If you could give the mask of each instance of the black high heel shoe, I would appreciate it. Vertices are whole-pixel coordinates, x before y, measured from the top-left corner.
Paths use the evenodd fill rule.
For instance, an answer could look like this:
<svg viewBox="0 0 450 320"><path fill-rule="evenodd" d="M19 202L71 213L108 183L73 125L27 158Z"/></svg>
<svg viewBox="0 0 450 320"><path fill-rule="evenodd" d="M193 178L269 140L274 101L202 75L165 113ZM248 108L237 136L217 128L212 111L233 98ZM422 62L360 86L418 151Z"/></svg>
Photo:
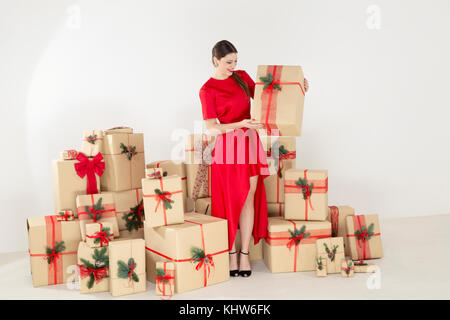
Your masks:
<svg viewBox="0 0 450 320"><path fill-rule="evenodd" d="M239 272L239 276L247 277L251 277L250 276L252 272L251 270L240 270ZM240 254L249 255L248 251L247 253L245 253L241 251L240 250Z"/></svg>
<svg viewBox="0 0 450 320"><path fill-rule="evenodd" d="M239 275L239 270L235 269L237 270L231 270L229 271L230 275L230 277L238 277ZM236 250L235 252L229 252L229 254L236 254Z"/></svg>

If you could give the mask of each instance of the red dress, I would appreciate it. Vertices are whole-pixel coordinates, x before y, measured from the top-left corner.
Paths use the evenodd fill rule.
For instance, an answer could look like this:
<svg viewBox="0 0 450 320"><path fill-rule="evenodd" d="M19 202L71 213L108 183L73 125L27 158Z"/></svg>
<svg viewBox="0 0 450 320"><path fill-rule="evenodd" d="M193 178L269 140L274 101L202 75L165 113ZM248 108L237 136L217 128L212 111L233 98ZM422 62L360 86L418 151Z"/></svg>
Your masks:
<svg viewBox="0 0 450 320"><path fill-rule="evenodd" d="M261 238L265 238L267 234L267 206L264 180L269 174L266 157L257 131L253 129L241 128L217 135L214 149L212 153L211 176L211 207L213 216L228 220L228 231L229 249L231 250L236 234L239 222L239 218L250 187L250 176L259 175L254 198L254 224L252 234L254 238L254 243L257 244ZM241 121L245 119L251 119L250 112L250 99L242 89L231 76L223 80L211 78L200 88L200 99L202 104L203 120L217 118L221 124ZM255 83L245 71L236 69L236 73L248 84L252 99L254 96Z"/></svg>

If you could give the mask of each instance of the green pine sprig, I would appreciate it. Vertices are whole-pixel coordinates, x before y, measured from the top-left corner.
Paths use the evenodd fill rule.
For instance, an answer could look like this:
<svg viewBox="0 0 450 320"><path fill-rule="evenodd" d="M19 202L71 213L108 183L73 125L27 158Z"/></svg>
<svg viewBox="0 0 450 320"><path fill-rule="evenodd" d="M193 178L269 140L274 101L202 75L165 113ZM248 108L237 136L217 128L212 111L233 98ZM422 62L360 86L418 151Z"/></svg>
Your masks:
<svg viewBox="0 0 450 320"><path fill-rule="evenodd" d="M360 240L370 240L371 238L374 234L374 223L372 223L371 225L370 223L368 230L367 227L365 225L361 226L361 229L356 231L355 234ZM367 229L367 233L364 234L364 230L365 232Z"/></svg>
<svg viewBox="0 0 450 320"><path fill-rule="evenodd" d="M334 261L337 250L337 248L340 246L338 245L334 245L331 251L330 249L329 249L326 243L323 243L324 246L327 253L328 258L332 261Z"/></svg>
<svg viewBox="0 0 450 320"><path fill-rule="evenodd" d="M119 260L118 263L118 276L119 278L132 280L135 282L139 282L139 278L135 271L134 272L135 268L132 270L131 266L136 263L135 262L133 258L129 258L128 263L127 265L124 261ZM129 275L130 271L132 273Z"/></svg>
<svg viewBox="0 0 450 320"><path fill-rule="evenodd" d="M164 206L166 210L171 209L172 209L172 207L171 203L174 203L174 200L170 199L164 199L163 202L164 202ZM154 190L156 195L164 195L169 193L167 191L161 192L161 190L157 188L157 189Z"/></svg>
<svg viewBox="0 0 450 320"><path fill-rule="evenodd" d="M160 268L158 268L156 269L157 277L161 278L166 276L165 271L164 273L164 269ZM160 279L162 280L158 280L164 283L168 283L168 279Z"/></svg>
<svg viewBox="0 0 450 320"><path fill-rule="evenodd" d="M110 237L111 237L111 229L108 227L102 227L101 232L106 232L107 236ZM94 244L98 244L101 243L101 239L99 238L95 238L94 240Z"/></svg>
<svg viewBox="0 0 450 320"><path fill-rule="evenodd" d="M58 253L62 252L66 249L64 241L60 241L55 244L55 249L47 247L46 249L47 259L47 263L50 264L52 263L55 258L52 254L54 249L54 253Z"/></svg>
<svg viewBox="0 0 450 320"><path fill-rule="evenodd" d="M85 267L93 269L98 269L109 266L109 258L107 254L107 249L108 248L104 247L100 249L95 249L93 254L92 257L93 258L95 262L94 264L90 262L90 261L83 258L80 258L80 260L83 264ZM89 274L89 280L87 284L88 289L90 289L94 286L95 279L93 274ZM109 277L108 274L105 278Z"/></svg>
<svg viewBox="0 0 450 320"><path fill-rule="evenodd" d="M272 73L268 72L267 76L261 76L260 79L264 84L263 90L264 90L271 85L273 81L273 77ZM281 89L280 85L276 84L274 86L273 84L273 89L281 90Z"/></svg>
<svg viewBox="0 0 450 320"><path fill-rule="evenodd" d="M123 217L121 218L125 220L126 227L128 231L137 230L142 227L143 227L143 218L145 217L145 213L143 208L142 207L141 214L142 219L139 219L139 209L142 205L143 204L143 200L141 200L137 206L130 208L130 212L125 215L121 216Z"/></svg>
<svg viewBox="0 0 450 320"><path fill-rule="evenodd" d="M92 144L94 145L95 143L96 138L97 140L97 135L95 134L91 135L90 134L87 138L87 142Z"/></svg>
<svg viewBox="0 0 450 320"><path fill-rule="evenodd" d="M295 228L293 231L290 229L287 230L291 233L291 238L295 238L300 236L300 235L304 234L304 238L302 239L306 239L310 237L310 233L305 233L306 229L306 225L304 225L299 229ZM296 245L300 243L301 240L300 239L296 239L295 241Z"/></svg>
<svg viewBox="0 0 450 320"><path fill-rule="evenodd" d="M89 217L95 221L101 219L103 212L105 209L102 205L102 197L100 197L97 202L97 203L94 204L93 209L96 213L95 214L93 213L89 211L90 206L85 206L85 210L88 214ZM97 212L98 211L103 211L101 212ZM95 219L94 216L94 214L95 215Z"/></svg>
<svg viewBox="0 0 450 320"><path fill-rule="evenodd" d="M319 270L322 270L323 268L323 263L321 255L320 257L316 259L317 265Z"/></svg>
<svg viewBox="0 0 450 320"><path fill-rule="evenodd" d="M121 150L122 148L121 154L125 154L128 160L131 160L133 156L135 156L137 154L136 150L136 146L127 146L123 143L121 143L120 146Z"/></svg>
<svg viewBox="0 0 450 320"><path fill-rule="evenodd" d="M205 253L202 249L195 247L194 246L191 250L191 261L192 263L201 261L202 260L206 257Z"/></svg>
<svg viewBox="0 0 450 320"><path fill-rule="evenodd" d="M307 179L298 178L298 179L295 183L297 186L301 188L303 196L303 199L306 200L307 198L307 189L302 187L309 187L310 194L311 194L314 187L314 185L313 183L309 184L308 183Z"/></svg>

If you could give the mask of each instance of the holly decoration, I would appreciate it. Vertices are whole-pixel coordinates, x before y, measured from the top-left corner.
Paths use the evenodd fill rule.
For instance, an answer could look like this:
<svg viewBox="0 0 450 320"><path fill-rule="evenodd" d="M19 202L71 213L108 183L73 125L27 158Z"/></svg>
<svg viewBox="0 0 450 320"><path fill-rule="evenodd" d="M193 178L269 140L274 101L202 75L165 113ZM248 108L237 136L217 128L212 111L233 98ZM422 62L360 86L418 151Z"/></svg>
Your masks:
<svg viewBox="0 0 450 320"><path fill-rule="evenodd" d="M164 196L169 194L170 193L166 191L162 192L161 191L161 190L157 188L158 189L154 189L156 195L158 195L164 203L164 206L166 210L169 209L173 208L172 207L171 203L175 202L174 201Z"/></svg>
<svg viewBox="0 0 450 320"><path fill-rule="evenodd" d="M130 208L130 212L123 216L122 217L125 221L126 227L128 231L137 230L142 227L143 227L143 223L142 218L145 217L144 213L143 204L143 200L141 200L137 206ZM139 214L140 211L141 217Z"/></svg>
<svg viewBox="0 0 450 320"><path fill-rule="evenodd" d="M295 245L298 245L302 239L306 239L310 237L310 233L305 233L306 227L304 224L300 229L295 228L294 231L293 231L289 229L287 230L289 231L291 235L290 239L292 239L295 241Z"/></svg>
<svg viewBox="0 0 450 320"><path fill-rule="evenodd" d="M105 232L107 236L107 238L111 238L111 229L108 227L102 227L101 232ZM101 243L101 239L100 237L98 238L94 238L94 244L96 244Z"/></svg>
<svg viewBox="0 0 450 320"><path fill-rule="evenodd" d="M97 202L97 203L92 206L93 207L87 206L85 206L85 210L88 214L89 217L95 221L100 220L104 211L105 213L105 209L102 205L102 197L100 197Z"/></svg>
<svg viewBox="0 0 450 320"><path fill-rule="evenodd" d="M317 265L319 270L322 270L323 268L323 263L321 255L320 257L316 259Z"/></svg>
<svg viewBox="0 0 450 320"><path fill-rule="evenodd" d="M324 246L327 253L328 257L331 261L334 261L336 252L338 247L339 247L338 245L334 245L331 251L330 249L329 249L326 243L323 243Z"/></svg>
<svg viewBox="0 0 450 320"><path fill-rule="evenodd" d="M356 231L355 234L359 240L364 240L362 241L370 240L374 233L373 229L374 229L374 223L370 224L368 230L367 227L365 225L361 226L361 229Z"/></svg>
<svg viewBox="0 0 450 320"><path fill-rule="evenodd" d="M347 266L344 271L345 271L346 275L349 275L353 265L352 261L349 261L347 264Z"/></svg>
<svg viewBox="0 0 450 320"><path fill-rule="evenodd" d="M121 143L120 146L121 150L122 148L121 154L125 154L128 160L131 160L133 156L137 154L136 150L136 146L127 146L123 143Z"/></svg>
<svg viewBox="0 0 450 320"><path fill-rule="evenodd" d="M91 135L89 135L86 140L87 140L88 143L95 144L96 138L97 140L97 135L95 134Z"/></svg>
<svg viewBox="0 0 450 320"><path fill-rule="evenodd" d="M100 249L95 249L93 254L92 257L94 260L94 264L87 260L80 257L80 261L84 264L82 266L86 268L89 268L95 270L103 268L108 268L109 264L109 258L107 254L107 249L108 248L104 247ZM92 272L89 276L89 280L87 286L90 290L93 286L95 281L95 277L93 273ZM108 278L109 276L107 274L102 278Z"/></svg>
<svg viewBox="0 0 450 320"><path fill-rule="evenodd" d="M130 281L139 282L139 278L135 271L134 271L136 267L136 264L133 258L129 258L128 263L128 264L121 260L118 261L118 277L124 279L129 279Z"/></svg>
<svg viewBox="0 0 450 320"><path fill-rule="evenodd" d="M47 259L47 263L50 264L53 262L57 255L59 253L65 250L66 248L63 240L62 242L57 242L54 249L52 248L47 247L46 250Z"/></svg>
<svg viewBox="0 0 450 320"><path fill-rule="evenodd" d="M273 83L273 77L272 73L268 72L267 76L261 76L260 79L264 84L263 90L265 90L270 86L274 89L281 90L281 88L279 84L275 83Z"/></svg>
<svg viewBox="0 0 450 320"><path fill-rule="evenodd" d="M300 187L302 189L303 199L305 200L309 198L311 196L312 190L314 187L314 183L308 184L307 179L297 178L299 179L295 182L296 186Z"/></svg>

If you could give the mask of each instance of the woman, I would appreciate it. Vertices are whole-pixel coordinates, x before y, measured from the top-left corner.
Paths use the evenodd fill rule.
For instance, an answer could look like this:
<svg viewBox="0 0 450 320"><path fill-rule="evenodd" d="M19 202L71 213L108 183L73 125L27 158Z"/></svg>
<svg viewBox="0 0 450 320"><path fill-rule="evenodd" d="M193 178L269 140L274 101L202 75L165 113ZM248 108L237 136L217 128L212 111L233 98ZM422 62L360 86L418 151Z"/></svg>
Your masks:
<svg viewBox="0 0 450 320"><path fill-rule="evenodd" d="M250 115L250 97L254 98L255 83L244 70L234 70L237 63L237 50L229 41L223 40L215 45L212 50L212 60L215 69L213 76L200 88L200 95L203 117L208 131L218 133L212 155L213 160L211 166L211 203L212 215L221 218L228 220L228 230L230 269L230 276L242 276L247 277L251 275L251 267L248 256L248 250L252 234L256 244L267 235L267 206L264 180L269 174L267 162L259 136L256 130L264 128L262 124L253 122ZM241 234L240 259L238 267L235 239L238 226ZM308 84L305 78L305 90Z"/></svg>

